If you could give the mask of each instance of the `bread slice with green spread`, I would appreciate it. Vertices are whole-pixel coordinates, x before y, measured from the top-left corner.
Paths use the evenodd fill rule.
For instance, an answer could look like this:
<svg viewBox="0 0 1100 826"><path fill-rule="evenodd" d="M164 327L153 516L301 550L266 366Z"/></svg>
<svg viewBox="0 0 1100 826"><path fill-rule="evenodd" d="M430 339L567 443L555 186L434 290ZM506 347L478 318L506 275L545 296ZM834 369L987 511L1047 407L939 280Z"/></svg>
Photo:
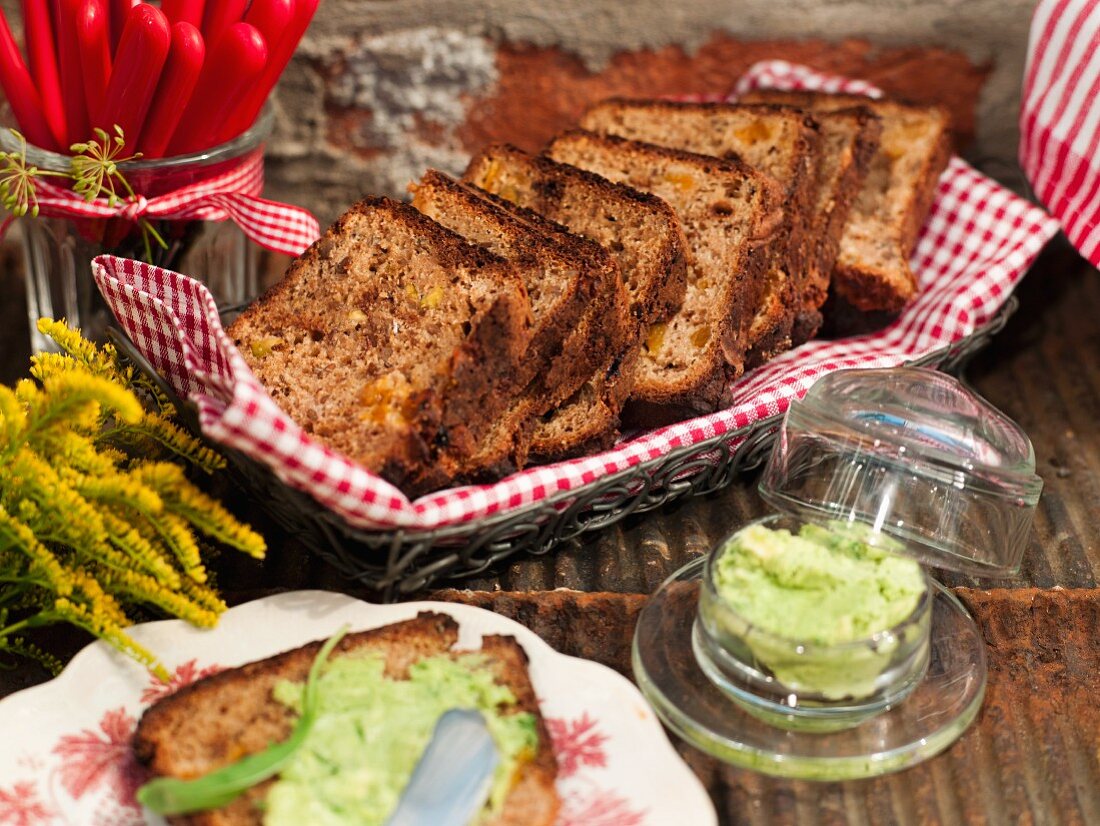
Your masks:
<svg viewBox="0 0 1100 826"><path fill-rule="evenodd" d="M485 636L480 651L455 652L459 625L448 615L424 612L414 619L344 637L330 656L317 683L320 713L309 736L279 776L257 785L225 807L171 818L169 822L194 826L261 826L318 822L323 811L326 823L339 823L339 808L354 812L348 823L385 823L431 735L436 720L450 706L476 707L485 715L501 756L488 806L475 822L482 826L552 826L560 804L555 788L556 760L527 669L527 657L513 637ZM317 642L205 678L156 703L144 713L133 739L134 756L155 775L189 779L201 776L288 737L295 722L302 685L321 644Z"/></svg>
<svg viewBox="0 0 1100 826"><path fill-rule="evenodd" d="M283 410L310 434L414 495L432 487L425 472L436 467L441 449L456 457L472 456L504 408L530 340L530 305L526 289L512 265L439 225L410 206L384 198L367 198L355 205L292 265L284 278L240 316L227 330L255 375Z"/></svg>
<svg viewBox="0 0 1100 826"><path fill-rule="evenodd" d="M768 247L782 222L782 192L772 178L737 160L726 160L574 129L555 138L547 148L547 155L560 163L571 164L660 197L675 210L683 226L688 247L688 284L684 300L676 315L649 328L635 370L629 411L635 424L654 426L713 411L727 403L730 381L742 373L749 348L749 331L764 290Z"/></svg>

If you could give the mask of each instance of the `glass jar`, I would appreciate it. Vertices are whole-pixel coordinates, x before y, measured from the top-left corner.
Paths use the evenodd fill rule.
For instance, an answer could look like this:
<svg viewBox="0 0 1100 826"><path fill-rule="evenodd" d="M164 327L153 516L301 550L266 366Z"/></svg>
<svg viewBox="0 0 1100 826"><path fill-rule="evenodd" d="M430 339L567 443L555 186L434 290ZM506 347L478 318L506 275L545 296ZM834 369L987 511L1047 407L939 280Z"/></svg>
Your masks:
<svg viewBox="0 0 1100 826"><path fill-rule="evenodd" d="M1018 426L955 379L927 369L841 370L823 378L788 410L760 484L761 496L780 512L740 528L669 578L642 610L635 633L633 659L636 680L665 723L690 742L727 762L777 775L834 780L872 776L912 765L949 747L977 715L984 693L987 669L982 633L957 598L928 574L926 566L1004 577L1018 570L1041 488L1030 441Z"/></svg>
<svg viewBox="0 0 1100 826"><path fill-rule="evenodd" d="M859 605L831 603L840 613L829 624L823 594L832 583L796 557L790 545L810 529L845 542L844 526L816 526L782 514L757 520L728 537L707 556L692 637L693 649L702 671L723 691L752 714L777 725L813 731L837 730L854 726L904 699L924 676L929 662L932 590L927 573L899 555L892 560L897 567L910 565L915 575L908 581L912 609L893 621L838 639L827 638L834 629L851 620ZM756 573L775 581L775 571L789 574L782 588L732 594L719 573L726 553L760 532L775 544ZM812 612L809 628L793 634L776 621L772 629L746 613L744 606L795 591L799 610ZM762 606L773 617L781 617L795 606ZM845 600L854 600L855 586L843 590ZM897 551L884 550L880 559L887 559ZM826 563L834 556L827 552L821 554Z"/></svg>
<svg viewBox="0 0 1100 826"><path fill-rule="evenodd" d="M92 281L90 259L104 253L147 261L142 229L136 222L121 218L99 219L39 216L21 219L21 226L32 351L56 349L51 341L37 332L36 323L39 317L65 318L71 325L79 326L87 337L100 340L113 317ZM171 220L152 218L151 222L167 244L166 249L151 241L152 264L192 276L207 285L219 306L233 306L249 301L260 292L257 248L233 221ZM136 193L151 199L222 174L263 154L263 145L272 128L273 116L268 106L249 130L221 145L189 155L125 162L118 167ZM68 173L71 157L27 146L27 163L41 169ZM9 152L19 149L10 133L0 132L0 145ZM51 184L63 180L49 177Z"/></svg>

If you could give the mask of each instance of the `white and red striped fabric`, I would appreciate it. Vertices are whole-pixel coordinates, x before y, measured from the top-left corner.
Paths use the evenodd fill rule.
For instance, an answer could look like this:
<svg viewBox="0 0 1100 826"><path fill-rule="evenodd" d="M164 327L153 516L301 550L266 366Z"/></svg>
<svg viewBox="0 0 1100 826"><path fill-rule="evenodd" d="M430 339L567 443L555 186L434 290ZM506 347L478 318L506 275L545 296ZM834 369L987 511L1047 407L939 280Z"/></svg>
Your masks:
<svg viewBox="0 0 1100 826"><path fill-rule="evenodd" d="M1019 159L1036 195L1060 222L1071 243L1095 266L1100 266L1100 3L1095 0L1041 0L1033 17L1022 96Z"/></svg>
<svg viewBox="0 0 1100 826"><path fill-rule="evenodd" d="M995 314L1048 239L1057 231L1057 223L1043 212L955 158L941 179L937 197L914 253L913 264L921 283L920 295L891 327L873 334L840 341L813 341L782 355L739 380L734 387L734 404L727 410L636 435L601 454L519 472L495 484L450 489L409 501L398 489L313 440L277 408L258 383L221 329L215 304L201 283L131 260L103 257L92 263L96 281L130 338L180 393L198 404L203 431L216 442L230 445L269 465L286 483L304 490L356 527L428 529L467 522L518 508L560 491L577 490L602 477L781 412L823 374L843 368L896 366L942 348L973 332ZM823 76L784 63L770 62L756 66L741 83L746 89L767 82L773 86L874 92L869 86Z"/></svg>
<svg viewBox="0 0 1100 826"><path fill-rule="evenodd" d="M264 181L263 152L258 150L226 168L217 170L214 174L160 195L148 197L121 198L113 205L105 197L87 201L71 189L52 184L45 178L35 183L40 216L82 219L107 219L116 217L134 221L144 218L173 220L234 221L251 240L269 250L295 256L319 237L319 226L312 214L303 208L261 198Z"/></svg>

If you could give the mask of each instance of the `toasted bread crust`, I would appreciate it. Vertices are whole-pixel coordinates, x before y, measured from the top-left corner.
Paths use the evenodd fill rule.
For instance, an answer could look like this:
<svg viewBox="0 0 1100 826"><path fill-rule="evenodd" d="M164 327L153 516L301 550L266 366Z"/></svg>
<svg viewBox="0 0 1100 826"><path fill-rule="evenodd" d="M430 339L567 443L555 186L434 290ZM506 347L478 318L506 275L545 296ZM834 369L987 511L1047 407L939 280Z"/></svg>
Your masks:
<svg viewBox="0 0 1100 826"><path fill-rule="evenodd" d="M686 287L686 247L679 219L669 205L653 195L612 181L583 169L558 163L547 157L529 155L507 144L498 144L485 149L471 160L462 179L566 227L571 232L601 243L619 262L624 280L629 280L631 311L640 324L650 324L665 318L680 307ZM643 228L651 243L645 251L645 266L642 271L624 264L622 246L629 246L629 240L614 229L625 223L633 223ZM615 221L597 224L594 217L580 210L580 204L591 204L593 211L605 208Z"/></svg>
<svg viewBox="0 0 1100 826"><path fill-rule="evenodd" d="M814 194L811 200L811 218L808 231L816 246L809 263L810 278L818 287L817 299L828 294L846 222L868 171L871 159L879 147L882 129L881 119L864 105L854 105L844 109L814 112L821 128L821 156L814 175ZM807 106L810 102L805 93L765 89L750 91L738 99L747 103L766 103L790 106ZM796 346L814 336L821 326L823 303L819 300L811 307L806 308L796 317L792 332L792 344Z"/></svg>
<svg viewBox="0 0 1100 826"><path fill-rule="evenodd" d="M633 386L633 369L640 355L639 345L635 343L608 362L597 375L547 419L536 426L531 446L532 455L537 461L546 462L578 457L609 448L618 437L621 412Z"/></svg>
<svg viewBox="0 0 1100 826"><path fill-rule="evenodd" d="M544 383L550 394L546 401L547 408L565 399L579 387L603 357L604 353L592 347L563 352L562 344L603 288L603 272L593 272L591 254L579 244L551 244L547 237L525 224L470 186L458 182L435 170L428 170L419 184L410 186L413 206L438 222L514 264L523 279L532 302L533 323L530 343L523 359L521 380L524 385L537 375L549 371L553 377Z"/></svg>
<svg viewBox="0 0 1100 826"><path fill-rule="evenodd" d="M620 346L625 318L604 319L621 287L619 269L600 246L536 216L516 214L492 194L429 169L419 184L411 187L414 206L437 221L512 262L525 281L534 315L531 344L522 359L518 382L506 408L469 458L443 450L434 466L423 476L421 487L441 487L459 482L478 483L494 480L524 467L538 417L569 399Z"/></svg>
<svg viewBox="0 0 1100 826"><path fill-rule="evenodd" d="M157 776L191 777L200 776L287 737L295 720L292 711L272 699L272 690L279 680L304 681L322 642L317 642L202 679L158 702L143 714L133 738L135 758ZM481 649L498 682L509 687L517 701L512 713L528 712L535 716L539 742L538 752L530 762L523 765L499 816L489 822L496 826L526 823L551 826L559 805L554 786L556 763L549 734L542 718L528 673L526 655L513 637L486 636ZM406 679L410 665L425 657L449 653L458 640L458 624L448 615L423 611L414 619L350 635L341 640L332 656L354 651L374 650L385 657L385 674L392 679ZM191 826L260 826L262 819L261 801L273 781L267 781L222 809L171 818L169 822Z"/></svg>
<svg viewBox="0 0 1100 826"><path fill-rule="evenodd" d="M469 184L478 194L504 209L541 234L556 247L567 249L588 260L598 285L586 311L562 344L561 358L568 363L581 363L576 353L583 351L601 358L594 368L585 360L589 375L583 387L576 388L568 399L562 399L551 388L555 387L553 369L538 377L521 394L518 403L539 411L539 416L523 434L522 446L524 461L528 451L535 461L544 462L576 456L609 446L618 435L618 414L630 385L618 366L637 352L639 327L631 315L629 298L617 263L601 246L532 211ZM555 409L543 416L547 408L539 401L553 397ZM523 466L522 459L518 465L497 474L497 478ZM469 481L490 481L490 476ZM574 426L577 420L584 422L581 427Z"/></svg>

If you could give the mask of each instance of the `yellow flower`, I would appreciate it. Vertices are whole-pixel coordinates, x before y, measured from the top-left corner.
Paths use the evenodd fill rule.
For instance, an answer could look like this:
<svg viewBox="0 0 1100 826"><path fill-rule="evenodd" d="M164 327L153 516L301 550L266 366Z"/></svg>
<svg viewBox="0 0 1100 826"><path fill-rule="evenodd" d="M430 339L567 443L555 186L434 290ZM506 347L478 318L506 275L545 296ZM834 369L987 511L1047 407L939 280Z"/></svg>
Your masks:
<svg viewBox="0 0 1100 826"><path fill-rule="evenodd" d="M64 354L38 354L32 359L31 376L11 388L0 386L0 567L10 599L0 605L0 650L34 656L49 666L58 662L33 643L14 635L22 628L62 621L81 627L163 675L158 659L123 631L132 622L127 610L141 603L202 626L212 626L226 606L209 584L197 535L203 534L258 558L266 550L263 539L190 482L180 466L180 460L210 472L224 466L224 459L168 419L172 406L151 380L121 362L113 347L98 348L62 323L42 318L37 328L58 341Z"/></svg>

